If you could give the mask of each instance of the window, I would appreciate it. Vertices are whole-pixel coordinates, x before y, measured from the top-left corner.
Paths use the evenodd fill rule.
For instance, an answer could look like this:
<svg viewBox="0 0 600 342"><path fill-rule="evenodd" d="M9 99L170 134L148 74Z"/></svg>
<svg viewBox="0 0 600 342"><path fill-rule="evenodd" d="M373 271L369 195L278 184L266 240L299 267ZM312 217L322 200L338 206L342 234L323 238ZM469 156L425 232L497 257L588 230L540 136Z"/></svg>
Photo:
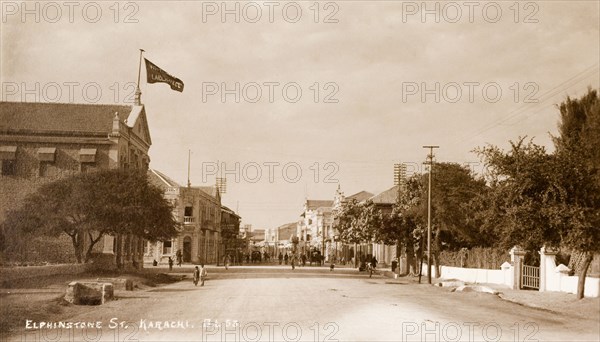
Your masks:
<svg viewBox="0 0 600 342"><path fill-rule="evenodd" d="M1 171L2 176L11 176L16 174L16 158L17 146L0 146L0 153Z"/></svg>
<svg viewBox="0 0 600 342"><path fill-rule="evenodd" d="M191 206L186 206L184 210L184 216L193 216L193 207Z"/></svg>
<svg viewBox="0 0 600 342"><path fill-rule="evenodd" d="M16 164L14 160L6 160L6 159L1 161L2 165L2 176L11 176L16 174Z"/></svg>
<svg viewBox="0 0 600 342"><path fill-rule="evenodd" d="M94 170L95 169L96 155L96 149L88 149L82 148L79 153L80 163L80 171L83 173L87 173Z"/></svg>
<svg viewBox="0 0 600 342"><path fill-rule="evenodd" d="M96 168L95 163L81 163L80 166L80 171L83 173L88 173L94 171Z"/></svg>
<svg viewBox="0 0 600 342"><path fill-rule="evenodd" d="M41 177L45 177L50 176L50 171L52 163L44 161L40 161L39 168L39 176Z"/></svg>
<svg viewBox="0 0 600 342"><path fill-rule="evenodd" d="M172 241L170 240L163 242L163 254L171 254L172 252Z"/></svg>

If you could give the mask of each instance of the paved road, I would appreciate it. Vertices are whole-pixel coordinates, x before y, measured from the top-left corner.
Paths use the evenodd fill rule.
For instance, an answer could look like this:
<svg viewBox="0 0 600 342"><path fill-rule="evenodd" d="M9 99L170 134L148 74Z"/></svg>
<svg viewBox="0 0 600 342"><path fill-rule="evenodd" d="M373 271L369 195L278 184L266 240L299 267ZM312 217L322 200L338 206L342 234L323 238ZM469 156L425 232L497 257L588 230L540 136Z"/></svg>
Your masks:
<svg viewBox="0 0 600 342"><path fill-rule="evenodd" d="M578 319L506 302L494 295L478 293L454 293L442 288L374 276L370 278L353 270L336 270L332 273L325 269L297 269L293 272L287 268L233 268L228 271L210 272L210 279L204 287L196 287L188 280L147 291L119 292L119 299L91 309L87 313L70 318L68 322L100 322L101 329L55 329L29 330L26 335L14 336L15 341L69 341L214 341L380 341L384 340L403 341L560 341L600 340L600 322Z"/></svg>

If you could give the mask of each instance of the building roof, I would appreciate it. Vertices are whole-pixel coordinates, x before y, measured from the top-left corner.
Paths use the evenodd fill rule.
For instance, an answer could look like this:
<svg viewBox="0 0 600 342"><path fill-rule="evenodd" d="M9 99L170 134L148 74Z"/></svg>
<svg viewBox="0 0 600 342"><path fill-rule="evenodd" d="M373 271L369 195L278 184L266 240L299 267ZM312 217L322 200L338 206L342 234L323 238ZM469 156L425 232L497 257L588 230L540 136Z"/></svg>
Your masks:
<svg viewBox="0 0 600 342"><path fill-rule="evenodd" d="M61 103L17 102L0 102L0 131L7 132L68 132L91 133L112 133L112 125L115 113L119 114L119 120L126 123L134 107L127 105L85 104ZM136 120L131 120L128 126L132 127ZM133 117L139 116L137 109Z"/></svg>
<svg viewBox="0 0 600 342"><path fill-rule="evenodd" d="M359 202L361 202L374 196L375 195L371 193L366 191L361 191L357 193L350 196L348 196L344 199L349 200L354 199Z"/></svg>
<svg viewBox="0 0 600 342"><path fill-rule="evenodd" d="M155 185L163 189L167 187L180 187L180 185L169 177L158 171L153 169L149 169L148 172L150 182Z"/></svg>
<svg viewBox="0 0 600 342"><path fill-rule="evenodd" d="M296 222L292 222L280 226L277 228L278 232L278 238L280 241L283 240L290 240L292 236L296 234L297 228L297 224Z"/></svg>
<svg viewBox="0 0 600 342"><path fill-rule="evenodd" d="M231 209L225 206L221 205L221 210L222 212L226 212L231 215L234 216L238 217L236 218L240 218L242 217L237 214Z"/></svg>
<svg viewBox="0 0 600 342"><path fill-rule="evenodd" d="M213 186L194 186L196 187L191 187L194 188L199 189L209 195L217 199L218 191L217 187Z"/></svg>
<svg viewBox="0 0 600 342"><path fill-rule="evenodd" d="M379 204L393 204L396 202L398 194L399 186L395 186L382 192L370 198L374 203Z"/></svg>
<svg viewBox="0 0 600 342"><path fill-rule="evenodd" d="M251 231L251 240L257 241L261 241L265 239L265 230L263 229L258 229Z"/></svg>
<svg viewBox="0 0 600 342"><path fill-rule="evenodd" d="M306 202L306 206L308 210L312 210L323 207L332 207L333 205L333 201L331 200L307 200Z"/></svg>

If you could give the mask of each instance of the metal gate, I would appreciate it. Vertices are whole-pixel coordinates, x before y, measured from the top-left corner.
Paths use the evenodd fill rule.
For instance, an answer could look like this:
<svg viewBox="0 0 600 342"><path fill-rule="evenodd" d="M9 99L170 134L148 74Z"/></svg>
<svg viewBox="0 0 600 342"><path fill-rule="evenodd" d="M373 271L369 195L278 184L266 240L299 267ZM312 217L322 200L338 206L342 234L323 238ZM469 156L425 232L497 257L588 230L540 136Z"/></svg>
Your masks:
<svg viewBox="0 0 600 342"><path fill-rule="evenodd" d="M539 290L540 274L540 268L534 266L522 265L522 269L521 288L529 288Z"/></svg>

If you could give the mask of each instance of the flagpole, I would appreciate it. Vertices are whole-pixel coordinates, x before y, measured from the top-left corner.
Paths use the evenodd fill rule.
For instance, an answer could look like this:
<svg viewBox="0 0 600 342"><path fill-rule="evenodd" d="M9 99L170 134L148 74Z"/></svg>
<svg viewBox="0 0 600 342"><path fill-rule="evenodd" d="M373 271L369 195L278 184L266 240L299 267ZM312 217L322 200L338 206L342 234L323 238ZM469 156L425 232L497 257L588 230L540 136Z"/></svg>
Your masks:
<svg viewBox="0 0 600 342"><path fill-rule="evenodd" d="M135 98L135 105L141 105L141 93L139 85L140 83L141 67L142 55L144 51L143 49L140 49L140 54L138 70L138 74L136 87Z"/></svg>
<svg viewBox="0 0 600 342"><path fill-rule="evenodd" d="M191 153L191 149L189 149L188 152L188 175L187 186L188 188L191 187L190 176L190 165Z"/></svg>

